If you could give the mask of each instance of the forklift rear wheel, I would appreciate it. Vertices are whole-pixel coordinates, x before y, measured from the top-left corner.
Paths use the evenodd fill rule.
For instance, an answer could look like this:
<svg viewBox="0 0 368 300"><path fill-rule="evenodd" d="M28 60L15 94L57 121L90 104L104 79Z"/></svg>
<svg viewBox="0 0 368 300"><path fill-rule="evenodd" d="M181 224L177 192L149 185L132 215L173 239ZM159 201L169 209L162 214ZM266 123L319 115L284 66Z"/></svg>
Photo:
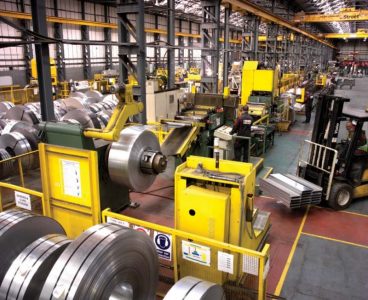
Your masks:
<svg viewBox="0 0 368 300"><path fill-rule="evenodd" d="M349 184L339 182L341 183L337 183L333 184L328 202L329 206L334 209L337 210L342 210L348 207L350 204L352 200L352 188Z"/></svg>

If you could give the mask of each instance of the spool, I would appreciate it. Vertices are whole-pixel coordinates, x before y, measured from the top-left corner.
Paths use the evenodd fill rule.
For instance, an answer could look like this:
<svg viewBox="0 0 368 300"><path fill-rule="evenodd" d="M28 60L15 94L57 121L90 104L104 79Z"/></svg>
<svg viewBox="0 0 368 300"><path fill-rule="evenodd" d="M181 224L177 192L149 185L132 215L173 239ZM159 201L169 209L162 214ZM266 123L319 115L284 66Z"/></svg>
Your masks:
<svg viewBox="0 0 368 300"><path fill-rule="evenodd" d="M22 299L39 299L40 293L48 274L56 261L64 250L69 244L71 242L66 236L58 234L50 234L36 240L23 250L12 263L5 276L0 288L0 298L5 300Z"/></svg>
<svg viewBox="0 0 368 300"><path fill-rule="evenodd" d="M156 136L150 131L143 126L135 126L129 126L121 131L119 141L112 143L108 156L108 169L111 180L117 184L125 186L136 191L142 191L148 188L153 182L160 170L157 172L147 172L147 167L146 163L148 160L151 164L148 168L154 169L151 153L153 156L156 152L163 157L160 152L160 146ZM166 157L163 165L164 169L166 168Z"/></svg>
<svg viewBox="0 0 368 300"><path fill-rule="evenodd" d="M7 271L15 258L30 244L39 238L48 234L66 234L62 226L53 219L47 217L36 215L30 212L14 209L7 211L0 214L0 282L2 282Z"/></svg>
<svg viewBox="0 0 368 300"><path fill-rule="evenodd" d="M163 300L225 300L225 294L223 289L220 285L197 278L190 276L186 276L178 281L168 292Z"/></svg>
<svg viewBox="0 0 368 300"><path fill-rule="evenodd" d="M76 97L70 97L63 100L62 101L62 105L61 105L63 109L68 112L77 109L83 109L84 107L82 103L82 98Z"/></svg>
<svg viewBox="0 0 368 300"><path fill-rule="evenodd" d="M8 178L10 176L14 173L14 165L15 161L13 160L9 160L9 161L1 163L0 166L0 179ZM0 149L0 161L2 161L8 159L12 157L5 149Z"/></svg>
<svg viewBox="0 0 368 300"><path fill-rule="evenodd" d="M0 102L0 112L2 113L6 113L10 108L14 107L14 104L11 102L7 101L4 101Z"/></svg>
<svg viewBox="0 0 368 300"><path fill-rule="evenodd" d="M94 98L98 101L102 101L104 97L103 98L103 94L96 90L90 90L86 92L85 91L85 95L88 97Z"/></svg>
<svg viewBox="0 0 368 300"><path fill-rule="evenodd" d="M128 228L110 224L100 224L92 227L83 233L68 246L56 262L50 272L41 292L40 299L134 299L148 299L155 299L155 295L158 278L158 260L155 247L152 241L147 235Z"/></svg>

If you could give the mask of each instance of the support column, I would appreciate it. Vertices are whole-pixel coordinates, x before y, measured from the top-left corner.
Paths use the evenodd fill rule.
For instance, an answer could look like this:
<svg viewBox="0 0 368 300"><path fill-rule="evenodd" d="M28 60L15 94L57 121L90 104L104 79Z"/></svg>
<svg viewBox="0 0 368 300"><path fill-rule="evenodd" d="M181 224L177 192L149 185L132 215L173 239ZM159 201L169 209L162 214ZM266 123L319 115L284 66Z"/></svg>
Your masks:
<svg viewBox="0 0 368 300"><path fill-rule="evenodd" d="M192 67L193 61L194 60L193 53L193 49L189 48L188 49L188 63L189 67ZM193 37L188 37L188 47L193 47L194 43L193 42ZM189 33L192 34L192 24L193 24L190 20L189 22Z"/></svg>
<svg viewBox="0 0 368 300"><path fill-rule="evenodd" d="M92 77L91 67L90 50L90 45L84 44L82 44L83 65L83 73L84 79L91 79ZM89 40L89 27L82 24L81 28L81 32L82 40L88 42ZM85 20L85 1L83 0L81 2L82 21L83 20Z"/></svg>
<svg viewBox="0 0 368 300"><path fill-rule="evenodd" d="M184 38L183 36L179 36L178 39L178 43L179 47L178 52L178 63L181 67L182 66L184 65ZM182 19L179 19L179 32L182 32Z"/></svg>
<svg viewBox="0 0 368 300"><path fill-rule="evenodd" d="M143 103L144 109L139 117L139 121L144 124L146 121L146 77L145 73L146 65L146 37L144 29L144 0L128 1L130 0L117 0L118 40L123 45L119 45L119 60L120 82L123 83L127 82L129 74L133 75L138 82L138 86L134 86L134 94L137 99ZM135 15L136 25L134 26L130 21L131 15ZM135 64L131 59L130 55L136 55L137 61Z"/></svg>
<svg viewBox="0 0 368 300"><path fill-rule="evenodd" d="M167 50L167 58L168 78L168 82L167 86L169 90L175 87L175 49L170 47L176 46L175 45L175 0L168 0L167 3L168 12L167 25L167 40L169 47Z"/></svg>
<svg viewBox="0 0 368 300"><path fill-rule="evenodd" d="M54 109L52 95L51 73L50 66L49 45L46 43L36 43L35 46L35 51L37 63L37 69L39 89L40 98L41 114L43 121L50 121L55 120ZM41 35L46 36L48 35L47 29L46 14L46 8L44 0L31 0L31 6L33 29L34 32Z"/></svg>
<svg viewBox="0 0 368 300"><path fill-rule="evenodd" d="M258 44L259 30L260 20L257 16L251 15L246 15L243 17L242 38L242 60L259 60L258 49Z"/></svg>
<svg viewBox="0 0 368 300"><path fill-rule="evenodd" d="M159 47L154 47L154 52L155 66L156 70L160 65L161 61L161 48ZM158 33L154 33L154 41L158 43L159 43L160 39L160 34ZM157 29L159 28L158 21L159 17L156 13L155 18L155 29Z"/></svg>
<svg viewBox="0 0 368 300"><path fill-rule="evenodd" d="M113 68L112 57L112 45L110 44L106 44L105 47L105 68L108 70ZM107 43L111 43L111 33L112 29L110 28L104 28L104 41ZM109 10L109 6L105 4L104 7L104 19L106 23L110 23Z"/></svg>
<svg viewBox="0 0 368 300"><path fill-rule="evenodd" d="M63 43L56 43L55 48L56 46L56 61L57 75L58 81L65 81L66 79L65 63L64 58L65 58L64 53L64 47ZM63 39L63 27L61 23L54 23L54 37L57 39ZM54 13L55 17L58 17L58 1L54 0Z"/></svg>
<svg viewBox="0 0 368 300"><path fill-rule="evenodd" d="M219 35L220 13L220 0L205 1L201 0L202 10L202 21L200 30L201 32L201 44L202 48L201 55L202 62L201 71L201 92L205 92L218 93L218 74L219 52Z"/></svg>
<svg viewBox="0 0 368 300"><path fill-rule="evenodd" d="M229 53L230 49L229 44L229 22L231 10L231 7L226 7L225 9L224 22L224 35L223 54L223 88L227 86L228 86L228 74L229 70L228 66L229 62Z"/></svg>
<svg viewBox="0 0 368 300"><path fill-rule="evenodd" d="M24 58L25 66L26 78L26 82L29 83L31 79L31 68L30 64L33 57L32 44L30 43L28 44L24 44L23 47ZM20 20L20 23L23 28L30 29L30 21L28 20ZM22 40L25 41L29 41L31 40L29 36L23 32L22 33ZM24 2L25 1L21 0L20 3L21 12L24 13L25 11L25 7Z"/></svg>

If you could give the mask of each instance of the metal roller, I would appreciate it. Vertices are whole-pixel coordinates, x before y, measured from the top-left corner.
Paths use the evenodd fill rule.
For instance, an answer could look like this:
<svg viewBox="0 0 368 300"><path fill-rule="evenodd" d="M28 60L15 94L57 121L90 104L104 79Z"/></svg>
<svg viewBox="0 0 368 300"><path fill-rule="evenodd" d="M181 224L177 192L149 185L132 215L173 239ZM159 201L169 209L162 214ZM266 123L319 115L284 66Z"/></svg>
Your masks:
<svg viewBox="0 0 368 300"><path fill-rule="evenodd" d="M76 300L113 299L134 299L149 299L154 299L158 280L158 260L155 247L152 241L147 235L128 228L110 224L100 224L92 227L83 233L66 248L54 265L44 285L39 299L57 300L70 299Z"/></svg>
<svg viewBox="0 0 368 300"><path fill-rule="evenodd" d="M59 257L64 250L71 242L66 236L58 234L50 234L36 240L23 250L12 263L5 276L0 288L0 299L8 300L27 299L38 299L48 274Z"/></svg>
<svg viewBox="0 0 368 300"><path fill-rule="evenodd" d="M36 150L38 147L38 141L39 143L38 134L38 130L32 126L28 126L30 125L24 122L20 121L19 120L10 130L10 132L18 132L20 133L26 138L30 145L32 150Z"/></svg>
<svg viewBox="0 0 368 300"><path fill-rule="evenodd" d="M30 244L39 238L48 234L65 234L64 230L58 222L53 219L31 213L31 212L14 209L7 211L0 214L0 282L2 282L7 271L15 258Z"/></svg>
<svg viewBox="0 0 368 300"><path fill-rule="evenodd" d="M142 191L148 188L153 182L157 174L163 172L166 168L167 161L160 151L160 146L156 136L150 131L143 126L129 126L121 131L119 141L112 143L108 156L108 169L110 177L114 183L126 186L136 191Z"/></svg>
<svg viewBox="0 0 368 300"><path fill-rule="evenodd" d="M15 120L24 121L33 125L39 123L39 121L35 114L31 111L27 109L27 108L21 105L17 106L15 106L9 109L4 116L4 119Z"/></svg>
<svg viewBox="0 0 368 300"><path fill-rule="evenodd" d="M30 144L24 135L18 132L10 132L12 133L7 133L0 136L0 148L4 149L12 156L17 156L32 151L32 148ZM28 155L28 156L22 158L22 164L25 169L29 169L33 168L34 164L34 159L32 155Z"/></svg>
<svg viewBox="0 0 368 300"><path fill-rule="evenodd" d="M76 120L79 124L80 124L83 129L86 128L100 128L100 124L97 118L96 114L84 109L77 109L75 110L70 111L65 115L63 116L62 121L73 120L70 122L75 123Z"/></svg>
<svg viewBox="0 0 368 300"><path fill-rule="evenodd" d="M197 278L191 276L187 276L179 280L169 291L165 296L164 300L226 300L223 288L220 285Z"/></svg>

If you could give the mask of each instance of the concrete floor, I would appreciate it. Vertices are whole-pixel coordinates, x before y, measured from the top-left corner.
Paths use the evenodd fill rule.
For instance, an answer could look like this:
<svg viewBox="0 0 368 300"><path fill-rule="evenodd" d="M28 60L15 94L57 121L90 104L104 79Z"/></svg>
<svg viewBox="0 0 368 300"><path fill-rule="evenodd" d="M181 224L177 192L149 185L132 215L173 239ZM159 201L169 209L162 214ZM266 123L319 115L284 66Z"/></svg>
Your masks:
<svg viewBox="0 0 368 300"><path fill-rule="evenodd" d="M368 199L362 199L354 202L348 210L340 212L336 212L324 207L314 207L308 209L291 210L278 203L276 199L264 196L255 198L255 205L262 210L271 212L271 231L268 241L271 245L271 265L267 280L267 291L287 299L367 299L368 291L368 235L366 231L368 224ZM174 195L172 175L174 165L170 164L171 171L159 176L152 187L145 193L131 193L131 199L142 204L136 209L129 208L123 212L124 214L167 226L174 226ZM274 167L274 173L288 173L295 174L298 156L304 140L309 139L313 126L312 124L303 124L304 116L298 114L296 123L292 126L290 132L275 136L275 145L267 154L264 165ZM337 91L343 96L352 95L351 104L368 104L364 97L368 94L368 79L357 79L355 88L351 91Z"/></svg>

